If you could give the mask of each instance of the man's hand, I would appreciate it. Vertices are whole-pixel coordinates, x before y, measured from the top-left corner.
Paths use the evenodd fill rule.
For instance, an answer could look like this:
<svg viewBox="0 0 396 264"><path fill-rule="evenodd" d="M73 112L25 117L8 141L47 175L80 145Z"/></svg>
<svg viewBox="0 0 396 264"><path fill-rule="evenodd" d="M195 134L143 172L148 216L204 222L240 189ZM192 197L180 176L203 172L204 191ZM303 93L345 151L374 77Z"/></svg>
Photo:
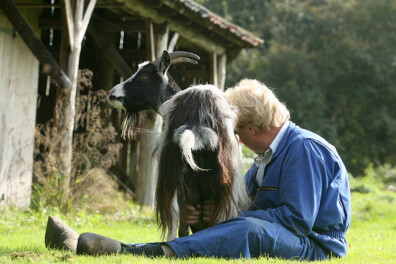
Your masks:
<svg viewBox="0 0 396 264"><path fill-rule="evenodd" d="M185 205L185 206L181 211L181 224L187 226L194 225L198 223L199 223L202 213L201 207L202 206L198 205L196 207L189 205Z"/></svg>
<svg viewBox="0 0 396 264"><path fill-rule="evenodd" d="M200 222L201 219L205 222L209 223L213 214L213 207L210 201L211 200L205 200L202 206L199 203L196 207L189 205L185 205L185 206L181 211L181 224L185 225L186 226L194 225Z"/></svg>
<svg viewBox="0 0 396 264"><path fill-rule="evenodd" d="M203 221L209 223L211 222L211 218L213 214L213 207L210 200L205 200L202 207Z"/></svg>

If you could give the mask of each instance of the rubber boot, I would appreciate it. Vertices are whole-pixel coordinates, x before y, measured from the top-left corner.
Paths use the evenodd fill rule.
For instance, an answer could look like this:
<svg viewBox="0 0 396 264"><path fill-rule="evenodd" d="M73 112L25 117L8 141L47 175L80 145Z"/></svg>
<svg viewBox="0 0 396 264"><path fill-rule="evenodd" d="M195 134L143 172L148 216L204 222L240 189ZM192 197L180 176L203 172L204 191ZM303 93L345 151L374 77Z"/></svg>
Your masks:
<svg viewBox="0 0 396 264"><path fill-rule="evenodd" d="M122 254L126 254L145 255L151 257L157 257L164 256L164 252L161 246L161 243L151 243L135 244L131 245L100 235L93 233L84 233L79 236L77 247L77 254L84 255L99 255Z"/></svg>
<svg viewBox="0 0 396 264"><path fill-rule="evenodd" d="M98 234L92 233L84 233L79 236L77 247L77 251L76 249L77 254L94 255L105 255L121 253L121 247L130 247L129 245L116 240Z"/></svg>
<svg viewBox="0 0 396 264"><path fill-rule="evenodd" d="M78 238L78 234L73 230L66 224L58 218L53 216L49 216L48 218L45 236L45 244L47 248L52 249L63 249L70 250L76 252Z"/></svg>

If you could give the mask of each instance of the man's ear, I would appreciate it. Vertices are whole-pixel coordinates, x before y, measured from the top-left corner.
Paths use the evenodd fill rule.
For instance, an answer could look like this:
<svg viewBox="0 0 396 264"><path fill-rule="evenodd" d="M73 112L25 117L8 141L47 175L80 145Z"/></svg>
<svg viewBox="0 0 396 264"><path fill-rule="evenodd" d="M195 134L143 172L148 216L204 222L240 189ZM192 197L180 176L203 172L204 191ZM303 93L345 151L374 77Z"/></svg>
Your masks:
<svg viewBox="0 0 396 264"><path fill-rule="evenodd" d="M165 75L170 66L170 58L169 53L165 50L164 50L159 64L158 69L161 74Z"/></svg>
<svg viewBox="0 0 396 264"><path fill-rule="evenodd" d="M251 125L248 125L248 127L250 135L256 135L257 134L257 130Z"/></svg>

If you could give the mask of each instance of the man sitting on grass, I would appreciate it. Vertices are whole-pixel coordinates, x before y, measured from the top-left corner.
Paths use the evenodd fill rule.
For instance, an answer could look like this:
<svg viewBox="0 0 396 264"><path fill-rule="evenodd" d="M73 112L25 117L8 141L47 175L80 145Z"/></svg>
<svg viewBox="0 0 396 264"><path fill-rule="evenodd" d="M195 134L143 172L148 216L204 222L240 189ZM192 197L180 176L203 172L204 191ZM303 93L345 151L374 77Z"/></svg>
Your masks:
<svg viewBox="0 0 396 264"><path fill-rule="evenodd" d="M335 148L318 135L297 126L289 120L290 116L289 111L265 85L255 80L243 80L233 88L226 91L230 103L238 108L238 122L236 126L236 133L243 144L258 155L250 169L245 175L247 187L253 203L252 207L238 217L224 221L214 226L185 237L178 238L167 242L130 245L92 233L71 236L77 243L68 247L80 254L98 255L113 253L176 257L183 258L194 256L202 256L224 258L256 258L264 255L289 259L316 260L326 259L332 256L342 257L346 254L348 246L345 235L351 219L350 195L347 171ZM207 207L197 208L187 206L187 224L194 224L202 215L208 217ZM60 235L52 235L45 244L55 244L65 240ZM53 234L51 227L47 225L47 233Z"/></svg>

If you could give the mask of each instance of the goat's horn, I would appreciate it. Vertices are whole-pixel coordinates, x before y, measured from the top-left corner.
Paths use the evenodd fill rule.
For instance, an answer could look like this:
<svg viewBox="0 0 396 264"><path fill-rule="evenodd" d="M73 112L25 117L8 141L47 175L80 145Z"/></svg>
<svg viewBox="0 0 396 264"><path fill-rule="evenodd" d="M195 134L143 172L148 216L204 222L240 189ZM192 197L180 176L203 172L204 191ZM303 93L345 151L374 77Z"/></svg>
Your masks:
<svg viewBox="0 0 396 264"><path fill-rule="evenodd" d="M184 57L182 57L175 59L171 60L171 64L170 62L171 65L182 63L198 64L198 62L196 60Z"/></svg>
<svg viewBox="0 0 396 264"><path fill-rule="evenodd" d="M169 53L170 59L171 61L171 65L174 64L185 62L188 63L196 64L198 63L197 60L200 60L200 57L197 55L193 53L181 51L175 51L177 52L173 52Z"/></svg>
<svg viewBox="0 0 396 264"><path fill-rule="evenodd" d="M170 61L170 65L178 64L179 63L183 63L198 64L197 60L200 60L200 57L197 55L193 53L182 51L177 51L169 53ZM156 65L158 65L161 59L161 56L154 61L152 62Z"/></svg>

